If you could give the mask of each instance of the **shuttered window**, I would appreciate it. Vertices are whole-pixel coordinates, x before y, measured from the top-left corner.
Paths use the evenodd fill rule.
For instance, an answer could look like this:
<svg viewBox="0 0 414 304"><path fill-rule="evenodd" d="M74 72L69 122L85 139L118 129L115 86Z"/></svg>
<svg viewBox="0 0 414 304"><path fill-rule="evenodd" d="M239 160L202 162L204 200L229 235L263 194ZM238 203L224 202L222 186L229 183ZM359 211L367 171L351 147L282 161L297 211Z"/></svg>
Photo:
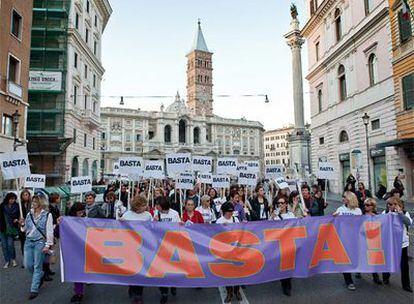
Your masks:
<svg viewBox="0 0 414 304"><path fill-rule="evenodd" d="M414 73L412 73L402 78L402 84L403 100L404 108L405 110L414 109Z"/></svg>
<svg viewBox="0 0 414 304"><path fill-rule="evenodd" d="M411 20L409 13L407 18L405 15L404 15L402 10L400 10L398 14L398 22L399 26L400 42L402 43L410 39L412 35Z"/></svg>

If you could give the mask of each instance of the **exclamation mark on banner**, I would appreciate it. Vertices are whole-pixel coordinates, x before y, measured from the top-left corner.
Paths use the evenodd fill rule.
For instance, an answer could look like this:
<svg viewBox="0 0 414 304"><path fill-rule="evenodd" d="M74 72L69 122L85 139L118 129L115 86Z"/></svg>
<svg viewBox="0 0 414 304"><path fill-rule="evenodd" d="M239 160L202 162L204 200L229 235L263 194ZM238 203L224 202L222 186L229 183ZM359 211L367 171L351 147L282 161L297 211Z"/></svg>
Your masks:
<svg viewBox="0 0 414 304"><path fill-rule="evenodd" d="M368 250L367 251L368 265L384 265L385 263L384 251L382 247L381 228L381 222L365 222L364 225L366 234L367 244Z"/></svg>

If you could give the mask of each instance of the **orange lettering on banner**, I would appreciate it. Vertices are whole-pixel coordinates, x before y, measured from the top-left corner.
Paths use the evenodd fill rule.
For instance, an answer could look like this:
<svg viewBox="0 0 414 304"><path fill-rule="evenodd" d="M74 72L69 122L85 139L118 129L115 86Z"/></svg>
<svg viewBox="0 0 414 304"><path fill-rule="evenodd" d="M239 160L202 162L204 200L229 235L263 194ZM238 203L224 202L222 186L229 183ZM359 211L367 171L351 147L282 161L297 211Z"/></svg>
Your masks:
<svg viewBox="0 0 414 304"><path fill-rule="evenodd" d="M276 229L270 229L264 230L264 237L265 241L279 241L280 259L280 270L285 271L295 269L296 253L296 245L295 240L299 238L303 238L307 237L306 227L302 226L303 227L296 227Z"/></svg>
<svg viewBox="0 0 414 304"><path fill-rule="evenodd" d="M265 258L260 250L254 248L240 247L244 245L251 245L260 244L260 240L253 232L238 230L233 231L228 231L217 234L211 239L209 247L212 254L216 257L228 261L232 261L229 263L209 263L210 270L214 275L225 278L239 278L252 276L261 271L265 263Z"/></svg>
<svg viewBox="0 0 414 304"><path fill-rule="evenodd" d="M320 262L325 260L332 261L336 264L350 264L351 262L349 257L339 237L336 229L333 224L321 224L319 227L318 237L315 245L311 261L310 268L317 266Z"/></svg>
<svg viewBox="0 0 414 304"><path fill-rule="evenodd" d="M132 230L117 229L88 228L86 236L85 259L85 273L94 273L114 275L120 275L131 276L141 271L143 264L143 255L137 250L142 244L142 237L136 232Z"/></svg>
<svg viewBox="0 0 414 304"><path fill-rule="evenodd" d="M365 222L364 225L366 233L367 245L368 249L367 253L368 265L385 265L385 261L384 250L382 249L381 222Z"/></svg>
<svg viewBox="0 0 414 304"><path fill-rule="evenodd" d="M187 278L205 278L205 275L195 251L195 249L191 240L189 233L184 231L167 231L153 260L147 273L147 277L152 277L163 278L168 273L185 274ZM172 260L175 256L178 260Z"/></svg>

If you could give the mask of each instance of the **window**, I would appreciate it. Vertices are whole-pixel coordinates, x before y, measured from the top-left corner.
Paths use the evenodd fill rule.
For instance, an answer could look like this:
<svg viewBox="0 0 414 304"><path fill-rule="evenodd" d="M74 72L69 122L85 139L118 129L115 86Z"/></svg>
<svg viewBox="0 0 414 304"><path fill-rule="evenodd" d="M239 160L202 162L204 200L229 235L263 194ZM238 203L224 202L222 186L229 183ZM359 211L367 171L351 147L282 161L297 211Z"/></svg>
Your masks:
<svg viewBox="0 0 414 304"><path fill-rule="evenodd" d="M75 27L78 31L79 29L79 15L76 11L75 18Z"/></svg>
<svg viewBox="0 0 414 304"><path fill-rule="evenodd" d="M375 85L378 81L377 76L377 58L375 54L371 54L369 57L368 62L369 75L370 85L371 86Z"/></svg>
<svg viewBox="0 0 414 304"><path fill-rule="evenodd" d="M76 143L77 134L77 130L75 129L73 129L73 143Z"/></svg>
<svg viewBox="0 0 414 304"><path fill-rule="evenodd" d="M93 150L95 150L95 137L93 137Z"/></svg>
<svg viewBox="0 0 414 304"><path fill-rule="evenodd" d="M339 93L340 101L344 101L346 99L347 95L346 78L345 71L345 67L342 65L340 65L338 69L338 73L339 89Z"/></svg>
<svg viewBox="0 0 414 304"><path fill-rule="evenodd" d="M94 74L93 77L93 87L96 87L96 74Z"/></svg>
<svg viewBox="0 0 414 304"><path fill-rule="evenodd" d="M73 91L73 101L76 106L77 101L77 97L78 87L76 86L74 86Z"/></svg>
<svg viewBox="0 0 414 304"><path fill-rule="evenodd" d="M403 98L404 110L407 110L414 109L414 73L412 73L402 78L402 86Z"/></svg>
<svg viewBox="0 0 414 304"><path fill-rule="evenodd" d="M316 61L319 61L319 55L320 49L319 51L320 43L319 41L315 43L315 51Z"/></svg>
<svg viewBox="0 0 414 304"><path fill-rule="evenodd" d="M89 31L87 27L85 30L85 42L88 43L89 41Z"/></svg>
<svg viewBox="0 0 414 304"><path fill-rule="evenodd" d="M374 119L376 120L371 120L371 128L372 130L376 130L380 129L380 119Z"/></svg>
<svg viewBox="0 0 414 304"><path fill-rule="evenodd" d="M139 142L141 141L141 134L136 134L136 141Z"/></svg>
<svg viewBox="0 0 414 304"><path fill-rule="evenodd" d="M311 16L315 13L316 9L315 0L310 0L310 12Z"/></svg>
<svg viewBox="0 0 414 304"><path fill-rule="evenodd" d="M85 132L84 137L84 147L87 147L87 135Z"/></svg>
<svg viewBox="0 0 414 304"><path fill-rule="evenodd" d="M75 51L74 56L74 67L77 68L78 66L78 55Z"/></svg>
<svg viewBox="0 0 414 304"><path fill-rule="evenodd" d="M399 28L400 42L403 43L410 39L412 35L411 20L409 11L408 13L404 13L401 9L398 14L398 22Z"/></svg>
<svg viewBox="0 0 414 304"><path fill-rule="evenodd" d="M13 121L12 116L6 115L4 114L2 118L2 134L12 137L13 135Z"/></svg>
<svg viewBox="0 0 414 304"><path fill-rule="evenodd" d="M340 132L339 138L339 142L341 143L348 142L349 140L348 133L344 130Z"/></svg>
<svg viewBox="0 0 414 304"><path fill-rule="evenodd" d="M186 122L184 120L180 120L179 123L179 143L185 143L186 141Z"/></svg>
<svg viewBox="0 0 414 304"><path fill-rule="evenodd" d="M342 38L342 27L341 12L338 8L337 10L336 8L334 16L335 20L335 23L336 39L338 43Z"/></svg>
<svg viewBox="0 0 414 304"><path fill-rule="evenodd" d="M164 128L164 142L167 143L171 143L171 127L170 125L166 125Z"/></svg>
<svg viewBox="0 0 414 304"><path fill-rule="evenodd" d="M90 4L89 0L87 0L86 3L86 10L88 14L90 11Z"/></svg>
<svg viewBox="0 0 414 304"><path fill-rule="evenodd" d="M84 97L84 109L88 109L88 97L86 94Z"/></svg>
<svg viewBox="0 0 414 304"><path fill-rule="evenodd" d="M22 37L22 28L23 22L22 24L22 19L21 15L14 10L13 10L12 14L11 27L11 31L12 35L19 39L23 38Z"/></svg>
<svg viewBox="0 0 414 304"><path fill-rule="evenodd" d="M96 54L97 56L97 42L95 39L94 44L93 52L95 56Z"/></svg>
<svg viewBox="0 0 414 304"><path fill-rule="evenodd" d="M8 80L13 82L17 84L19 84L20 80L20 61L16 58L12 56L9 56L9 65L8 76Z"/></svg>
<svg viewBox="0 0 414 304"><path fill-rule="evenodd" d="M193 134L193 140L194 144L200 144L200 130L197 126L195 129L194 127Z"/></svg>
<svg viewBox="0 0 414 304"><path fill-rule="evenodd" d="M94 20L94 26L97 27L98 25L98 19L97 15L95 15Z"/></svg>
<svg viewBox="0 0 414 304"><path fill-rule="evenodd" d="M365 15L367 15L371 12L372 8L372 0L364 0Z"/></svg>
<svg viewBox="0 0 414 304"><path fill-rule="evenodd" d="M320 137L319 140L319 144L322 145L324 144L324 137Z"/></svg>
<svg viewBox="0 0 414 304"><path fill-rule="evenodd" d="M101 137L102 139L106 139L106 133L104 132L102 132Z"/></svg>
<svg viewBox="0 0 414 304"><path fill-rule="evenodd" d="M153 131L149 131L148 133L148 137L150 141L154 136L154 132Z"/></svg>
<svg viewBox="0 0 414 304"><path fill-rule="evenodd" d="M323 94L321 89L319 89L318 92L318 111L319 113L322 112L322 108Z"/></svg>
<svg viewBox="0 0 414 304"><path fill-rule="evenodd" d="M86 64L84 66L84 78L87 79L88 77L88 68Z"/></svg>

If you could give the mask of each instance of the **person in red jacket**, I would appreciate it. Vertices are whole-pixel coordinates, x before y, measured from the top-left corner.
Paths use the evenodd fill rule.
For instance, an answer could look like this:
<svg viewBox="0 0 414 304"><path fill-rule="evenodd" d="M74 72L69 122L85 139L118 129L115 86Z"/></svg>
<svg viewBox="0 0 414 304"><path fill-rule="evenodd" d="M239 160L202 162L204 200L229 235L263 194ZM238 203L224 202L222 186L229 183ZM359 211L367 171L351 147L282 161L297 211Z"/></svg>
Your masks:
<svg viewBox="0 0 414 304"><path fill-rule="evenodd" d="M195 210L195 202L191 199L187 199L185 203L185 211L183 215L182 220L185 223L189 222L192 223L204 223L204 220L201 213Z"/></svg>

